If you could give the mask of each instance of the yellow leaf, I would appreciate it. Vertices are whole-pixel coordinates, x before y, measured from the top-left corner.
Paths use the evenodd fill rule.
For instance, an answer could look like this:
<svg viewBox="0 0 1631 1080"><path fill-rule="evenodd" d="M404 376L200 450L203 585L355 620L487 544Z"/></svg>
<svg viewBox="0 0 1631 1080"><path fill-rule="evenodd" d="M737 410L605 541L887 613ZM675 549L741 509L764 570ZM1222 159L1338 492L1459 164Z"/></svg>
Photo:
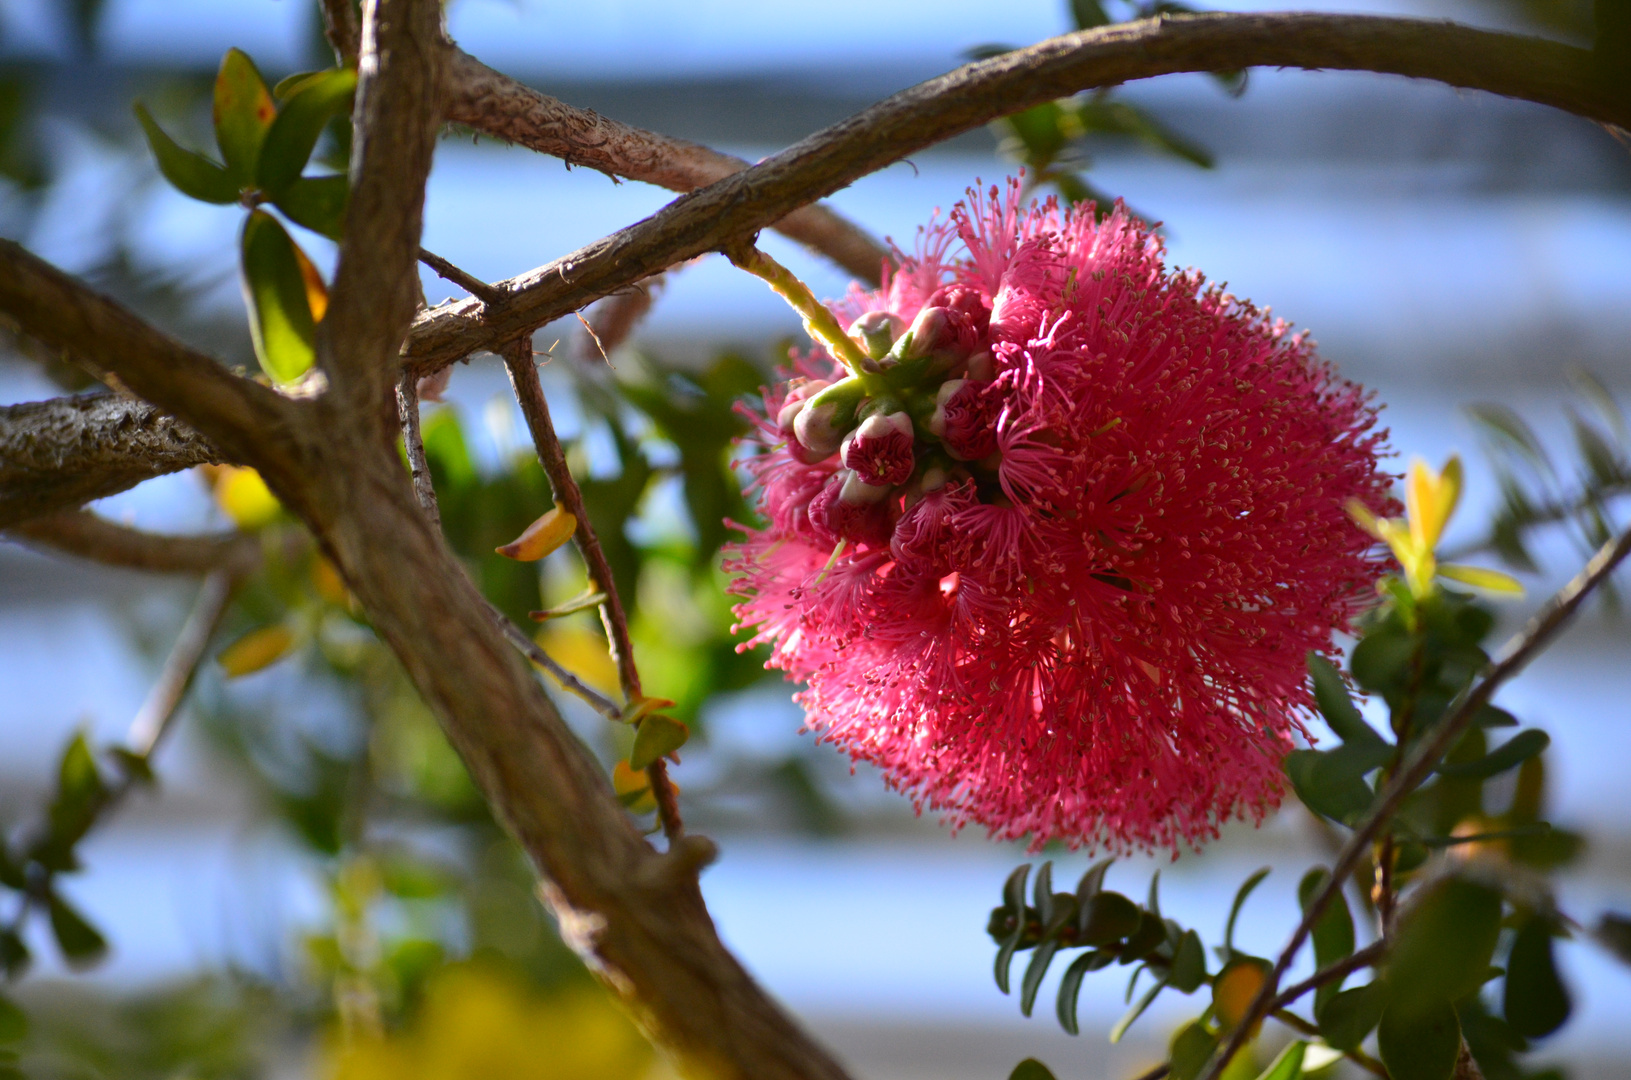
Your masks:
<svg viewBox="0 0 1631 1080"><path fill-rule="evenodd" d="M237 678L266 668L287 655L295 642L294 632L284 624L277 624L252 630L227 647L218 655L217 660L229 678Z"/></svg>
<svg viewBox="0 0 1631 1080"><path fill-rule="evenodd" d="M550 656L593 688L610 695L616 695L619 690L618 672L610 657L605 637L588 629L580 623L551 621L541 629L535 640Z"/></svg>
<svg viewBox="0 0 1631 1080"><path fill-rule="evenodd" d="M1455 509L1459 499L1462 483L1462 470L1459 458L1453 455L1441 471L1435 474L1419 458L1412 463L1406 487L1406 500L1411 537L1420 550L1430 551L1436 548L1444 528Z"/></svg>
<svg viewBox="0 0 1631 1080"><path fill-rule="evenodd" d="M623 723L636 723L647 715L661 709L674 707L676 703L670 699L648 697L644 695L639 695L625 706L622 715Z"/></svg>
<svg viewBox="0 0 1631 1080"><path fill-rule="evenodd" d="M1442 564L1437 567L1438 575L1485 591L1520 596L1524 593L1524 587L1513 577L1503 572L1486 568L1453 564Z"/></svg>
<svg viewBox="0 0 1631 1080"><path fill-rule="evenodd" d="M292 247L305 289L308 304L314 324L321 322L326 312L328 297L326 286L318 270L298 245L293 243Z"/></svg>
<svg viewBox="0 0 1631 1080"><path fill-rule="evenodd" d="M614 792L628 809L637 814L649 813L657 808L651 789L649 777L643 770L634 770L625 759L614 763L612 778Z"/></svg>
<svg viewBox="0 0 1631 1080"><path fill-rule="evenodd" d="M1216 977L1213 984L1213 1004L1217 1016L1226 1029L1235 1027L1246 1014L1251 1003L1266 981L1269 967L1262 960L1241 958L1230 962Z"/></svg>
<svg viewBox="0 0 1631 1080"><path fill-rule="evenodd" d="M218 505L240 529L251 530L264 526L275 520L281 510L280 504L256 471L247 467L221 466L214 470L214 494Z"/></svg>
<svg viewBox="0 0 1631 1080"><path fill-rule="evenodd" d="M570 540L576 530L577 519L558 505L536 520L513 542L496 548L497 553L518 561L535 561L543 558Z"/></svg>
<svg viewBox="0 0 1631 1080"><path fill-rule="evenodd" d="M1369 507L1356 498L1350 498L1345 505L1346 512L1359 528L1374 538L1380 540L1384 539L1378 517Z"/></svg>

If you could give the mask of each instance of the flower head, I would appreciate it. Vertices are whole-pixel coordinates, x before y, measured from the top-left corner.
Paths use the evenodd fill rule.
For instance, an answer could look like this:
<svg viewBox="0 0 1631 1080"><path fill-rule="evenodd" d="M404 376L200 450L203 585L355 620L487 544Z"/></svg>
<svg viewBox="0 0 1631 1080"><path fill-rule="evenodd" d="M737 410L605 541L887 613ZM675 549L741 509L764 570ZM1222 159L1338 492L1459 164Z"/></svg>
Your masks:
<svg viewBox="0 0 1631 1080"><path fill-rule="evenodd" d="M1261 818L1281 798L1280 762L1310 705L1303 657L1331 646L1373 592L1382 557L1346 516L1351 501L1381 516L1394 511L1367 396L1316 358L1311 342L1191 273L1166 270L1161 241L1120 207L1100 222L1089 208L1023 207L1014 183L973 197L930 228L881 289L832 305L837 325L850 327L849 368L822 349L794 358L801 378L767 393L750 463L766 520L731 551L739 616L801 691L808 728L881 771L917 802L1005 837L1129 849L1200 843L1231 817Z"/></svg>

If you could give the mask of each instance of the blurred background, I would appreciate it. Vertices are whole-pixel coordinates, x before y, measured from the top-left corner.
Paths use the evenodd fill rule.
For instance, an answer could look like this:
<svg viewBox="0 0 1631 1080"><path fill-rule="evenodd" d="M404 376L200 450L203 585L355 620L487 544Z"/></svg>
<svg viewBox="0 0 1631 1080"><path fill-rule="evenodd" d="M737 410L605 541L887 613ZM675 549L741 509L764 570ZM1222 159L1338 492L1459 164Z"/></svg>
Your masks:
<svg viewBox="0 0 1631 1080"><path fill-rule="evenodd" d="M275 561L234 606L223 641L274 625L292 631L288 656L238 679L207 663L150 790L138 791L85 840L61 891L110 945L102 961L74 971L38 919L23 934L34 964L12 991L33 1019L22 1062L29 1075L60 1077L397 1076L644 1077L652 1058L556 939L519 862L390 660L305 555ZM997 182L1026 162L1043 193L1116 196L1164 228L1171 256L1314 333L1324 355L1378 394L1400 463L1462 452L1472 479L1456 537L1475 546L1501 521L1527 546L1530 598L1502 610L1509 628L1575 569L1630 487L1614 396L1631 392L1631 149L1599 126L1539 107L1387 77L1254 71L1247 81L1181 75L970 133L858 182L831 202L869 230L910 248L916 229L976 181ZM536 335L547 390L633 615L641 673L697 732L675 773L688 823L721 843L702 885L723 935L756 976L871 1080L999 1078L1032 1053L1065 1078L1126 1077L1160 1059L1171 1026L1195 1011L1170 994L1115 1048L1103 1036L1123 1007L1119 979L1087 980L1080 1038L1063 1035L1044 1006L1031 1021L993 987L986 915L1023 850L948 831L805 735L786 683L734 649L717 561L721 517L746 515L728 465L734 400L763 384L799 326L762 284L710 257L667 274L649 315L606 361L570 319ZM0 231L229 362L253 364L236 271L240 209L192 203L161 183L130 113L140 98L186 146L209 146L209 85L226 48L244 48L269 80L331 64L311 5L298 0L0 0ZM455 0L451 32L476 57L570 103L754 160L990 47L1023 45L1076 26L1063 0L664 4L655 0ZM197 582L105 569L0 541L0 818L15 835L38 821L76 731L98 748L121 741L194 597ZM1626 730L1631 640L1614 605L1599 604L1501 700L1555 738L1548 760L1553 817L1588 840L1561 880L1566 907L1631 910L1631 739ZM486 280L519 274L660 208L672 195L453 131L437 151L424 245ZM442 405L425 405L426 440L449 534L490 596L515 617L582 591L583 569L567 551L525 567L487 554L547 507L546 487L497 360L483 355L456 369ZM1201 856L1130 859L1111 869L1111 885L1138 896L1159 866L1167 911L1215 936L1238 881L1261 864L1278 867L1246 908L1237 940L1272 956L1294 918L1296 878L1330 843L1295 804L1259 829L1235 827ZM1562 953L1577 1015L1539 1054L1578 1077L1621 1075L1631 1017L1631 972L1582 942ZM166 533L285 523L215 497L204 477L178 473L96 505L109 518ZM1445 18L1589 41L1589 5L1560 0L1386 0L1329 7ZM85 376L21 348L0 356L0 405L84 387ZM597 623L585 615L547 623L540 641L591 681L615 688ZM1555 527L1527 529L1501 480L1591 495L1589 513ZM762 243L826 297L848 288L842 272L771 233ZM1519 463L1498 408L1468 413L1479 402L1521 415L1548 451L1553 469ZM562 698L580 733L609 763L628 751L602 721ZM427 271L429 302L463 294ZM1057 870L1073 879L1088 860L1061 850ZM327 268L332 247L305 233L300 241Z"/></svg>

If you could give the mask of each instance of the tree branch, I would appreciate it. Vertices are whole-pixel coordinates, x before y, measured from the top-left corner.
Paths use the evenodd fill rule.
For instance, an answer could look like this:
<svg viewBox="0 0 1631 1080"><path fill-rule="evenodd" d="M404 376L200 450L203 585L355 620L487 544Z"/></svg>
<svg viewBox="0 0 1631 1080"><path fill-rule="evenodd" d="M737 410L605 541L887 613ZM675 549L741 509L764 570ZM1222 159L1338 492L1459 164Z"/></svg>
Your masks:
<svg viewBox="0 0 1631 1080"><path fill-rule="evenodd" d="M321 11L325 36L342 66L356 66L358 59L358 51L361 33L353 0L321 0Z"/></svg>
<svg viewBox="0 0 1631 1080"><path fill-rule="evenodd" d="M165 535L143 531L111 522L87 510L65 512L30 520L9 530L9 535L31 545L117 567L161 573L206 574L220 570L241 575L260 563L262 552L259 540L247 533L225 533L213 535Z"/></svg>
<svg viewBox="0 0 1631 1080"><path fill-rule="evenodd" d="M364 9L354 121L351 186L342 243L327 314L319 326L317 353L333 389L323 400L340 423L361 423L383 442L391 436L388 401L397 377L382 360L400 344L419 301L417 272L425 186L443 113L443 76L447 47L441 27L441 3L424 0L368 0Z"/></svg>
<svg viewBox="0 0 1631 1080"><path fill-rule="evenodd" d="M147 479L199 465L220 463L228 459L216 447L193 429L147 403L124 395L103 394L73 396L0 407L0 528L9 527L27 519L64 510L123 491Z"/></svg>
<svg viewBox="0 0 1631 1080"><path fill-rule="evenodd" d="M523 338L504 350L503 357L515 394L523 412L540 461L550 481L555 500L577 519L575 541L591 578L591 590L605 594L600 611L625 702L632 704L643 695L624 608L610 567L591 522L579 488L570 471L553 424L534 363L530 338ZM647 770L663 830L671 845L683 834L677 799L663 759L658 758Z"/></svg>
<svg viewBox="0 0 1631 1080"><path fill-rule="evenodd" d="M1338 981L1362 967L1373 966L1386 952L1386 941L1377 941L1318 971L1310 977L1278 994L1271 1002L1271 1011L1286 1008L1305 995L1330 983Z"/></svg>
<svg viewBox="0 0 1631 1080"><path fill-rule="evenodd" d="M167 733L215 633L227 611L234 591L247 567L214 569L204 580L194 606L176 639L159 677L132 723L127 741L129 751L143 759L149 759Z"/></svg>
<svg viewBox="0 0 1631 1080"><path fill-rule="evenodd" d="M592 168L612 176L645 182L680 193L693 191L750 167L748 162L699 144L639 129L559 101L486 66L457 48L450 57L448 119L576 165ZM837 263L849 273L875 287L889 252L853 223L826 206L813 205L800 208L768 226Z"/></svg>
<svg viewBox="0 0 1631 1080"><path fill-rule="evenodd" d="M748 237L792 212L922 148L1014 112L1083 90L1168 74L1262 66L1373 71L1427 79L1550 105L1605 123L1631 128L1631 101L1615 99L1594 77L1590 52L1550 41L1429 21L1369 16L1226 14L1163 17L1071 34L975 63L903 91L739 173L676 200L650 218L500 285L510 294L502 304L484 306L470 300L442 306L420 315L404 349L404 361L423 376L476 351L493 348L679 262Z"/></svg>
<svg viewBox="0 0 1631 1080"><path fill-rule="evenodd" d="M1278 958L1270 974L1228 1042L1213 1058L1203 1080L1216 1080L1275 1001L1278 984L1311 931L1365 855L1367 850L1410 793L1426 780L1502 684L1519 672L1558 632L1595 588L1606 580L1631 551L1630 528L1599 549L1579 574L1560 590L1505 646L1474 682L1451 703L1430 738L1424 739L1407 757L1338 854L1325 885L1305 908L1303 918Z"/></svg>
<svg viewBox="0 0 1631 1080"><path fill-rule="evenodd" d="M136 394L167 412L183 417L228 458L244 459L252 446L263 455L295 413L297 404L252 381L232 374L218 362L174 340L133 313L25 250L13 241L0 239L0 311L8 315L22 332L101 371L110 372Z"/></svg>

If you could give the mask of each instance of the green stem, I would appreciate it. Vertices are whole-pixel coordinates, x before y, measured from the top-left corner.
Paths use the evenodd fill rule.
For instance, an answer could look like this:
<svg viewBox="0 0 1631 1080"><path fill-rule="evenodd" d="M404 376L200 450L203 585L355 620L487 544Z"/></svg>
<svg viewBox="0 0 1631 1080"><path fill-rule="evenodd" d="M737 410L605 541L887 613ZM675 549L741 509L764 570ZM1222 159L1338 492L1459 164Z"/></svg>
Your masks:
<svg viewBox="0 0 1631 1080"><path fill-rule="evenodd" d="M868 369L869 359L847 334L827 308L796 275L754 246L748 245L726 252L733 264L764 281L796 311L801 315L806 332L861 381L872 396L889 393L889 388Z"/></svg>

